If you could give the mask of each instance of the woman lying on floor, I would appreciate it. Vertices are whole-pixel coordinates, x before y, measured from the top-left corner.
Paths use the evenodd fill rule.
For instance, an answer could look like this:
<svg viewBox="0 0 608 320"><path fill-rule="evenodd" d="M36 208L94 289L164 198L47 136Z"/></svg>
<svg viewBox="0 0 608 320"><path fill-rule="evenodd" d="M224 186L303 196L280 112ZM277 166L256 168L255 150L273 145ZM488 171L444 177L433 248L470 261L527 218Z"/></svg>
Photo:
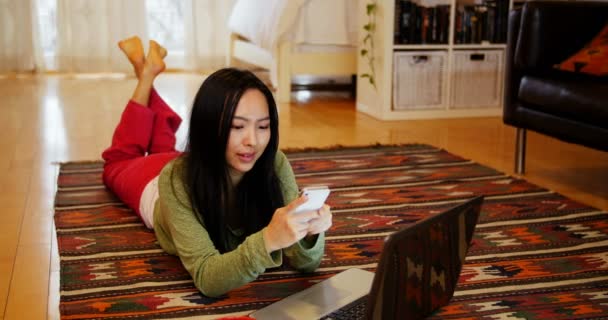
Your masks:
<svg viewBox="0 0 608 320"><path fill-rule="evenodd" d="M294 209L307 200L305 196L297 197L298 189L292 169L286 157L278 148L278 116L275 102L269 89L251 72L234 69L222 69L210 75L202 84L193 102L186 152L180 153L175 150L175 134L182 119L166 104L153 87L154 80L165 68L164 60L167 51L156 42L150 41L149 51L146 57L139 37L133 37L120 42L119 46L133 65L139 81L114 133L111 146L102 153L105 163L103 176L104 182L113 192L139 215L148 228L153 228L160 244L166 252L178 256L199 290L207 296L218 296L254 280L268 268L281 266L284 255L292 267L306 273L317 269L324 251L324 233L331 225L332 217L329 206L324 205L320 210L294 214Z"/></svg>

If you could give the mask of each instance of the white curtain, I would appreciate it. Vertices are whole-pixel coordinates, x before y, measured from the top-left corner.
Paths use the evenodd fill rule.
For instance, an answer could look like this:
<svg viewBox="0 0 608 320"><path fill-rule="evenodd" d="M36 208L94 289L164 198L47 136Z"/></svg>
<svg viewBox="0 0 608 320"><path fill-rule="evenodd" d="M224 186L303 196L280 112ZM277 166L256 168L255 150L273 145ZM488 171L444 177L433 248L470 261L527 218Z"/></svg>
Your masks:
<svg viewBox="0 0 608 320"><path fill-rule="evenodd" d="M147 32L144 5L144 0L57 0L57 47L56 55L58 70L65 72L104 72L129 71L132 69L116 45L119 40L137 34L145 40Z"/></svg>
<svg viewBox="0 0 608 320"><path fill-rule="evenodd" d="M228 19L235 2L235 0L185 0L186 7L190 10L185 10L184 21L184 69L206 70L215 69L225 66L227 48L229 36Z"/></svg>
<svg viewBox="0 0 608 320"><path fill-rule="evenodd" d="M173 68L189 70L202 70L206 71L213 70L224 66L229 34L227 22L235 0L147 0L146 4L148 31L149 35L169 50L166 60L168 68Z"/></svg>
<svg viewBox="0 0 608 320"><path fill-rule="evenodd" d="M116 45L119 40L135 35L140 36L147 50L148 39L152 38L168 48L167 68L210 71L224 66L229 34L227 26L228 17L236 0L0 0L0 73L39 70L56 70L62 72L131 72L131 67Z"/></svg>
<svg viewBox="0 0 608 320"><path fill-rule="evenodd" d="M35 5L34 0L23 0L19 1L11 0L0 0L0 73L15 72L26 72L35 70L36 60L36 56L42 54L34 46L35 40L33 12L35 12Z"/></svg>

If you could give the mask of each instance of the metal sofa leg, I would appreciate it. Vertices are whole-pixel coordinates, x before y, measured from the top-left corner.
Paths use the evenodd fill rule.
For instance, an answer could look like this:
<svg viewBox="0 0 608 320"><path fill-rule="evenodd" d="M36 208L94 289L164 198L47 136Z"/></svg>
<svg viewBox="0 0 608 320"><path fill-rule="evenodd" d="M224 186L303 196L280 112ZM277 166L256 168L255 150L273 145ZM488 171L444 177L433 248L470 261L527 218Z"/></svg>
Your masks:
<svg viewBox="0 0 608 320"><path fill-rule="evenodd" d="M524 174L525 170L525 164L526 142L526 129L521 128L517 128L516 139L515 162L515 174Z"/></svg>

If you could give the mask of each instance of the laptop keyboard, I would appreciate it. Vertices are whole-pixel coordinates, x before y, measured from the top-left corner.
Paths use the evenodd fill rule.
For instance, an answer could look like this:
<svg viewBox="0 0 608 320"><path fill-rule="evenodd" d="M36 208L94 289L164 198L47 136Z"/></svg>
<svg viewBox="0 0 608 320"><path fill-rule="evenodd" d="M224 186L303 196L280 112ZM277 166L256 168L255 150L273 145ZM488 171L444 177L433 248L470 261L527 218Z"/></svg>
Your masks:
<svg viewBox="0 0 608 320"><path fill-rule="evenodd" d="M339 320L346 319L344 320L359 319L365 319L366 314L366 310L367 300L368 296L366 295L350 303L326 316L320 319L325 320Z"/></svg>

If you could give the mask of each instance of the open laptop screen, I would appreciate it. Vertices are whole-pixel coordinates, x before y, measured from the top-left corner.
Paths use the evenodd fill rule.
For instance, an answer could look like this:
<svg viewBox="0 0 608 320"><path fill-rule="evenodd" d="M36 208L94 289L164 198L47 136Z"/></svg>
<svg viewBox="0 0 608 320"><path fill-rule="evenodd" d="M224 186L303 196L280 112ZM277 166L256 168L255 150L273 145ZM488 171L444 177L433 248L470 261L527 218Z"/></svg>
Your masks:
<svg viewBox="0 0 608 320"><path fill-rule="evenodd" d="M396 232L389 236L383 250L369 297L367 314L369 319L418 319L428 316L435 310L448 304L453 295L466 254L474 232L483 198L478 197L448 211L426 219L410 227Z"/></svg>

